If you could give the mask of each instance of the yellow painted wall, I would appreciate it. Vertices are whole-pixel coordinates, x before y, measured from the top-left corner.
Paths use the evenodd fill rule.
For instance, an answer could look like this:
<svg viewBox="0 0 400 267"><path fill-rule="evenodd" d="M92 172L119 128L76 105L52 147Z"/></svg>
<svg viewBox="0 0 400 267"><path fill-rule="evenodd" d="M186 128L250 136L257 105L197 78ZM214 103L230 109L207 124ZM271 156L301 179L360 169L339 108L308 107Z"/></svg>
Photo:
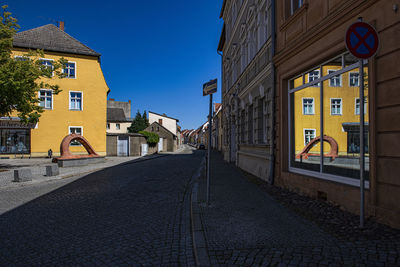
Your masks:
<svg viewBox="0 0 400 267"><path fill-rule="evenodd" d="M323 82L324 93L323 91L324 105L323 111L324 117L324 134L333 137L337 142L339 146L339 155L347 155L347 134L342 127L342 123L359 123L360 116L355 113L356 98L359 98L359 87L353 87L349 86L349 72L341 74L342 83L340 87L331 87L328 79ZM294 93L294 111L295 121L294 123L295 145L296 155L305 147L304 142L305 138L304 133L304 129L316 129L316 137L321 135L320 126L320 86L316 87L309 87ZM303 115L303 98L314 98L314 115ZM331 115L331 98L342 98L342 115ZM341 68L337 66L323 66L323 76L327 75L329 70L337 70ZM316 144L310 151L310 153L320 154L320 144ZM301 76L294 81L294 86L297 87L303 84ZM329 144L324 141L324 152L329 152L330 148ZM366 106L367 111L365 115L365 121L368 122L368 102ZM365 87L364 94L368 100L368 91ZM308 83L308 73L305 76L305 83ZM358 69L350 71L353 72L358 72ZM367 73L367 68L364 69L365 73Z"/></svg>
<svg viewBox="0 0 400 267"><path fill-rule="evenodd" d="M69 126L82 126L83 130L83 135L99 155L106 155L106 128L107 92L109 89L106 83L97 57L89 56L46 52L44 59L50 59L57 60L63 57L69 61L76 63L76 78L67 78L59 79L55 77L52 79L46 79L50 84L54 83L59 85L62 91L57 95L53 95L53 109L44 111L41 116L38 123L37 128L31 130L31 156L42 156L47 155L47 150L52 149L54 155L59 155L61 142L64 137L69 134ZM69 110L69 91L78 91L82 92L82 111ZM70 149L74 154L87 154L83 146L71 146ZM17 49L13 49L13 55L23 55L27 50Z"/></svg>

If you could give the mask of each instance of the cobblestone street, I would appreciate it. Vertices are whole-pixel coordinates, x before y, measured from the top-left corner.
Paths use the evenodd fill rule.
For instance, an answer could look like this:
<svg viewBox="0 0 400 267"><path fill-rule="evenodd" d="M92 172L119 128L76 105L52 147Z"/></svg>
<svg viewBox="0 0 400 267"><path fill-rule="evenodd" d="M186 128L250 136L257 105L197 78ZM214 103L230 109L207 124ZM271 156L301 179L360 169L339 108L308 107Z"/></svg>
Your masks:
<svg viewBox="0 0 400 267"><path fill-rule="evenodd" d="M97 172L67 184L63 180L35 185L34 191L49 187L56 189L0 216L0 266L53 265L93 265L178 266L193 266L194 262L190 226L190 215L189 211L190 199L191 178L199 166L203 153L187 149L180 153L135 163L127 163ZM29 193L29 187L19 188L23 194ZM13 193L17 197L19 192L17 187ZM63 187L59 187L58 183L62 183Z"/></svg>

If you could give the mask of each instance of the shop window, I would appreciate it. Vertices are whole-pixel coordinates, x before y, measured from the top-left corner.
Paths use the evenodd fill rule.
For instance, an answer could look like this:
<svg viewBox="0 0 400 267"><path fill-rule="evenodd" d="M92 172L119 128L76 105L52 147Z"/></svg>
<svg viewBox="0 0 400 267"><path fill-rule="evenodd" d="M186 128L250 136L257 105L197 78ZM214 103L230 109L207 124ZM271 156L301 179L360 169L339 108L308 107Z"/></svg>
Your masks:
<svg viewBox="0 0 400 267"><path fill-rule="evenodd" d="M0 154L30 154L30 129L0 129Z"/></svg>
<svg viewBox="0 0 400 267"><path fill-rule="evenodd" d="M365 153L364 157L366 172L365 176L368 180L369 172L369 127L368 106L365 101L365 117L364 122L360 122L360 97L359 78L357 74L359 70L359 63L351 58L348 54L343 54L329 61L297 75L288 81L289 113L288 117L289 135L289 171L312 176L333 181L355 185L359 184L360 167L359 163L360 157L360 123L364 124ZM368 71L367 62L364 61L364 72L366 76L364 80L364 91L365 99L368 99ZM329 75L329 69L335 69L334 80ZM342 83L342 77L348 77L350 81ZM303 116L313 110L314 116ZM319 78L319 74L317 70L321 73L327 74ZM303 83L307 76L309 83ZM355 111L347 105L355 106ZM340 88L332 86L341 84ZM318 76L320 83L315 82Z"/></svg>

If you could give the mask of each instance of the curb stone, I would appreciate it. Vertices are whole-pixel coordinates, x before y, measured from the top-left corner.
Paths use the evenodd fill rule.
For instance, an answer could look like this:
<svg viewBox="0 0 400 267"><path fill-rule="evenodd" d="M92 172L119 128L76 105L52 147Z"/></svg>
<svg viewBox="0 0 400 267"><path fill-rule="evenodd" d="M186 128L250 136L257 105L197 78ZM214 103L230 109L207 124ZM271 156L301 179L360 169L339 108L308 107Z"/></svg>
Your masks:
<svg viewBox="0 0 400 267"><path fill-rule="evenodd" d="M200 267L211 266L210 259L208 253L207 246L206 237L202 223L199 204L199 185L198 180L201 176L205 167L205 157L201 163L200 167L193 177L194 183L192 190L191 197L191 210L190 212L191 216L193 247L195 257L196 265Z"/></svg>

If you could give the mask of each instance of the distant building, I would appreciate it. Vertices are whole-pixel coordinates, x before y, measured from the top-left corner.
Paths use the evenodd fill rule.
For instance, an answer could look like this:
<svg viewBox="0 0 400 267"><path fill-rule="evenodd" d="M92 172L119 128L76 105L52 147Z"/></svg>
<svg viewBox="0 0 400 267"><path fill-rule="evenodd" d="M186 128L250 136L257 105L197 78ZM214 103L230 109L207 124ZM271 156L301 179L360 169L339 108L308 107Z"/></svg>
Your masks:
<svg viewBox="0 0 400 267"><path fill-rule="evenodd" d="M131 125L133 120L131 116L131 101L129 100L128 102L116 101L113 99L107 100L107 123L106 127L107 129L107 133L128 133L128 129Z"/></svg>
<svg viewBox="0 0 400 267"><path fill-rule="evenodd" d="M161 124L155 121L154 121L144 130L146 131L155 133L159 135L160 139L159 143L157 144L158 148L158 152L173 152L177 150L177 136L174 134L168 129Z"/></svg>

